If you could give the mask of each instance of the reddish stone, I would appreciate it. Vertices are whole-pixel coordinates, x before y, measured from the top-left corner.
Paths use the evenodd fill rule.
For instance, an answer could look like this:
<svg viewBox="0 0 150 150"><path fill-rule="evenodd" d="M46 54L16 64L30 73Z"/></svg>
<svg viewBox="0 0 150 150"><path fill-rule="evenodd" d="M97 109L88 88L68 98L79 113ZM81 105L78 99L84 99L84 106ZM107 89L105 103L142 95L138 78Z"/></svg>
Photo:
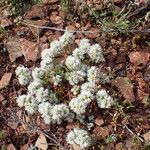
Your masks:
<svg viewBox="0 0 150 150"><path fill-rule="evenodd" d="M41 19L45 17L46 15L46 11L43 7L36 5L34 5L30 10L30 12L29 10L25 16L26 19L32 19L37 18L41 18Z"/></svg>
<svg viewBox="0 0 150 150"><path fill-rule="evenodd" d="M1 89L7 86L9 83L11 79L12 75L12 73L5 73L1 79L0 82L0 89Z"/></svg>
<svg viewBox="0 0 150 150"><path fill-rule="evenodd" d="M56 12L53 12L50 17L51 22L55 24L60 24L64 21L63 20Z"/></svg>
<svg viewBox="0 0 150 150"><path fill-rule="evenodd" d="M49 21L45 20L31 20L27 22L30 24L32 24L36 26L42 26L43 28L43 26L47 27L49 25ZM41 30L39 27L39 29L35 27L33 27L31 26L30 28L33 34L36 36L43 34L43 31L46 30L41 28Z"/></svg>
<svg viewBox="0 0 150 150"><path fill-rule="evenodd" d="M7 18L3 19L1 21L1 26L2 28L6 28L12 26L14 24Z"/></svg>
<svg viewBox="0 0 150 150"><path fill-rule="evenodd" d="M64 28L71 31L75 31L76 29L75 25L69 25Z"/></svg>
<svg viewBox="0 0 150 150"><path fill-rule="evenodd" d="M11 38L9 38L6 44L6 47L9 53L9 58L11 62L13 62L19 57L23 55L21 49L21 45L19 41L19 38L15 37Z"/></svg>
<svg viewBox="0 0 150 150"><path fill-rule="evenodd" d="M99 29L95 28L91 28L93 29L87 30L92 33L85 33L86 36L91 39L94 39L100 36Z"/></svg>
<svg viewBox="0 0 150 150"><path fill-rule="evenodd" d="M150 141L150 131L146 133L143 135L143 136L145 140L146 141Z"/></svg>
<svg viewBox="0 0 150 150"><path fill-rule="evenodd" d="M1 102L6 98L2 97L4 96L0 94L0 102Z"/></svg>
<svg viewBox="0 0 150 150"><path fill-rule="evenodd" d="M99 126L101 126L103 123L104 125L104 123L103 119L99 118L96 118L95 120L95 124Z"/></svg>
<svg viewBox="0 0 150 150"><path fill-rule="evenodd" d="M18 125L18 123L17 122L9 121L7 124L8 126L15 130L17 129Z"/></svg>
<svg viewBox="0 0 150 150"><path fill-rule="evenodd" d="M16 149L13 144L9 144L7 147L7 150L16 150Z"/></svg>
<svg viewBox="0 0 150 150"><path fill-rule="evenodd" d="M25 39L20 39L21 44L22 52L26 60L26 61L33 60L31 61L36 61L38 56L39 52L37 44L38 43L34 43Z"/></svg>
<svg viewBox="0 0 150 150"><path fill-rule="evenodd" d="M137 92L139 100L140 100L144 103L147 103L148 102L149 94L142 91L143 90L138 89Z"/></svg>
<svg viewBox="0 0 150 150"><path fill-rule="evenodd" d="M150 53L148 52L138 51L136 52L131 52L129 56L130 60L130 62L137 65L142 64L146 64L150 59Z"/></svg>
<svg viewBox="0 0 150 150"><path fill-rule="evenodd" d="M98 138L104 138L108 136L109 135L109 131L107 127L100 127L99 126L95 127L95 129L93 131L94 135Z"/></svg>
<svg viewBox="0 0 150 150"><path fill-rule="evenodd" d="M125 77L117 77L116 79L112 80L112 84L118 88L128 102L129 100L130 102L135 101L135 97L133 89L133 86L129 78Z"/></svg>
<svg viewBox="0 0 150 150"><path fill-rule="evenodd" d="M21 146L20 150L27 150L29 148L29 144L28 143L26 144L22 146Z"/></svg>

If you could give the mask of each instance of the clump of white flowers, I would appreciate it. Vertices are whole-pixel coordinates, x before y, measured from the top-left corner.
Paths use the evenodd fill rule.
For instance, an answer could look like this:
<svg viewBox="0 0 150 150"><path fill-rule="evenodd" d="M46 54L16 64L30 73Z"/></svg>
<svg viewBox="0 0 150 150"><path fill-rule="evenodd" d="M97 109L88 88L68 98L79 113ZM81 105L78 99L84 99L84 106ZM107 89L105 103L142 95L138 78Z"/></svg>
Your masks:
<svg viewBox="0 0 150 150"><path fill-rule="evenodd" d="M25 109L28 113L32 114L36 112L38 107L38 105L37 101L34 99L35 98L30 95L22 95L17 98L17 102L20 108L21 107L25 107Z"/></svg>
<svg viewBox="0 0 150 150"><path fill-rule="evenodd" d="M28 92L27 95L22 95L17 98L17 102L19 106L20 107L24 107L27 112L31 114L38 112L36 111L40 112L43 118L47 124L54 123L60 124L63 121L72 121L74 117L74 114L70 112L70 110L68 106L64 104L59 104L59 100L57 98L56 94L51 90L50 89L50 85L48 88L44 88L47 87L51 80L56 87L62 80L62 79L61 75L57 75L54 71L55 70L54 59L67 45L73 41L74 37L72 33L68 32L67 32L58 40L54 41L51 43L51 47L49 49L45 49L41 54L42 62L41 60L40 67L38 67L33 69L32 72L27 68L23 67L18 67L16 70L16 74L18 77L19 81L21 85L28 85L27 90L28 88Z"/></svg>
<svg viewBox="0 0 150 150"><path fill-rule="evenodd" d="M73 130L69 132L66 138L68 144L72 144L70 145L76 144L80 146L80 147L84 149L85 148L87 148L91 146L92 144L92 139L89 133L85 130L77 128L74 128Z"/></svg>
<svg viewBox="0 0 150 150"><path fill-rule="evenodd" d="M94 99L94 95L89 91L83 91L82 93L77 96L77 97L72 99L69 104L70 108L77 114L79 114L77 115L81 114L85 113L87 107L90 102Z"/></svg>
<svg viewBox="0 0 150 150"><path fill-rule="evenodd" d="M89 56L90 57L92 61L96 62L97 63L106 61L105 60L103 54L102 49L99 44L95 44L95 45L90 46L90 48L88 52Z"/></svg>
<svg viewBox="0 0 150 150"><path fill-rule="evenodd" d="M81 62L79 58L78 60L78 58L71 55L67 57L66 61L66 65L69 70L76 70L80 69L81 65Z"/></svg>
<svg viewBox="0 0 150 150"><path fill-rule="evenodd" d="M16 74L21 85L27 85L27 94L18 96L16 101L20 107L22 107L30 114L39 112L44 120L46 124L60 124L64 121L70 122L76 119L83 123L86 117L87 107L93 102L91 101L96 101L100 108L110 108L114 102L112 97L108 95L106 91L101 89L101 84L107 83L110 79L108 75L99 67L100 63L105 61L102 49L99 44L91 45L89 39L81 39L79 44L77 48L66 58L66 60L60 63L55 60L62 52L69 48L70 45L74 43L74 38L73 33L66 31L59 39L54 41L50 44L50 48L43 50L41 54L41 59L40 66L35 68L31 70L23 66L16 69ZM67 136L67 143L72 144L77 143L81 148L85 148L91 146L92 142L91 137L87 131L80 129L74 128ZM63 84L67 85L70 89L68 96L68 99L66 99L65 104L61 102L63 102L64 98L61 94L62 90L64 90L64 86ZM93 125L90 121L87 125L89 130Z"/></svg>
<svg viewBox="0 0 150 150"><path fill-rule="evenodd" d="M109 96L105 90L99 90L96 95L97 103L100 108L109 108L113 105L114 101L113 101L112 97Z"/></svg>
<svg viewBox="0 0 150 150"><path fill-rule="evenodd" d="M74 116L74 114L70 112L69 108L68 106L64 104L52 105L50 103L46 102L47 103L41 103L38 108L39 112L41 113L43 118L44 118L45 123L48 124L54 123L61 124L63 120L64 121L68 121L71 122L73 120Z"/></svg>
<svg viewBox="0 0 150 150"><path fill-rule="evenodd" d="M21 66L22 67L18 67L16 70L16 74L18 78L19 82L21 85L25 85L30 84L28 83L32 80L31 76L31 72L27 67Z"/></svg>

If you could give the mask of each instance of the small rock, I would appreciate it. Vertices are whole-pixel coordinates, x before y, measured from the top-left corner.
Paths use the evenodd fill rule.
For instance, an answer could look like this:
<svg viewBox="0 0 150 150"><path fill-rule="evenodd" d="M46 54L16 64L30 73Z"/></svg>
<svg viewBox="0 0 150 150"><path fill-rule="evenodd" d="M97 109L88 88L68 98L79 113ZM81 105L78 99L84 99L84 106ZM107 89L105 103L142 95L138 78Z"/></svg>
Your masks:
<svg viewBox="0 0 150 150"><path fill-rule="evenodd" d="M77 30L76 29L75 25L69 25L65 27L65 29L73 31Z"/></svg>
<svg viewBox="0 0 150 150"><path fill-rule="evenodd" d="M146 87L146 83L143 79L143 77L140 77L136 79L138 82L139 89L141 89L141 90L145 88Z"/></svg>
<svg viewBox="0 0 150 150"><path fill-rule="evenodd" d="M81 27L80 23L75 23L75 27L79 29Z"/></svg>
<svg viewBox="0 0 150 150"><path fill-rule="evenodd" d="M41 19L45 17L46 15L46 10L42 7L37 5L33 5L35 6L31 6L33 7L30 9L30 12L29 10L25 16L25 19Z"/></svg>
<svg viewBox="0 0 150 150"><path fill-rule="evenodd" d="M26 60L26 61L33 60L31 61L36 61L38 57L39 52L38 48L37 43L32 42L25 39L20 39L21 46L22 50L22 52Z"/></svg>
<svg viewBox="0 0 150 150"><path fill-rule="evenodd" d="M38 137L38 138L35 144L35 146L39 149L43 150L47 150L48 148L46 137L42 134Z"/></svg>
<svg viewBox="0 0 150 150"><path fill-rule="evenodd" d="M104 123L103 119L99 118L96 118L95 120L95 124L99 126L103 125Z"/></svg>
<svg viewBox="0 0 150 150"><path fill-rule="evenodd" d="M1 93L0 96L0 102L1 102L5 99Z"/></svg>
<svg viewBox="0 0 150 150"><path fill-rule="evenodd" d="M1 27L3 28L7 28L13 25L13 23L7 18L3 19L1 21Z"/></svg>
<svg viewBox="0 0 150 150"><path fill-rule="evenodd" d="M95 129L93 131L94 135L98 138L104 138L108 136L109 135L109 131L107 127L100 127L99 126L95 127Z"/></svg>
<svg viewBox="0 0 150 150"><path fill-rule="evenodd" d="M43 4L51 4L59 1L57 0L42 0Z"/></svg>
<svg viewBox="0 0 150 150"><path fill-rule="evenodd" d="M19 41L19 38L14 37L12 38L13 37L9 38L6 44L6 47L9 53L9 58L11 62L13 62L19 57L23 55L21 49L21 45Z"/></svg>
<svg viewBox="0 0 150 150"><path fill-rule="evenodd" d="M80 150L84 150L82 149L81 148L80 146L76 144L72 144L71 147L72 145L73 150Z"/></svg>
<svg viewBox="0 0 150 150"><path fill-rule="evenodd" d="M11 79L12 75L12 73L5 73L2 77L0 81L0 89L5 88L7 86L8 86L9 83Z"/></svg>
<svg viewBox="0 0 150 150"><path fill-rule="evenodd" d="M9 121L7 124L8 126L15 130L17 129L18 125L18 123L17 122L13 122Z"/></svg>
<svg viewBox="0 0 150 150"><path fill-rule="evenodd" d="M3 106L5 107L7 103L7 100L3 100L2 103Z"/></svg>
<svg viewBox="0 0 150 150"><path fill-rule="evenodd" d="M150 53L149 52L145 52L139 51L137 52L131 52L129 56L130 60L130 62L136 65L145 64L150 60Z"/></svg>
<svg viewBox="0 0 150 150"><path fill-rule="evenodd" d="M7 150L16 150L16 149L13 144L9 144L7 147Z"/></svg>
<svg viewBox="0 0 150 150"><path fill-rule="evenodd" d="M29 148L29 144L28 143L26 144L22 146L21 146L20 150L28 150Z"/></svg>
<svg viewBox="0 0 150 150"><path fill-rule="evenodd" d="M135 97L133 89L133 86L129 78L125 77L117 77L116 79L112 80L112 84L118 88L125 98L126 100L130 102L135 101Z"/></svg>
<svg viewBox="0 0 150 150"><path fill-rule="evenodd" d="M93 28L87 31L93 32L93 33L87 33L85 34L87 37L91 39L94 39L100 36L99 29ZM95 33L94 33L95 32Z"/></svg>
<svg viewBox="0 0 150 150"><path fill-rule="evenodd" d="M36 26L43 26L47 27L48 26L50 22L46 20L26 20L26 22L29 22L27 23L32 24ZM38 29L34 27L30 27L31 30L34 35L36 36L40 35L38 36L42 36L45 30L46 29Z"/></svg>
<svg viewBox="0 0 150 150"><path fill-rule="evenodd" d="M143 135L143 136L145 140L146 141L150 141L150 131L146 133Z"/></svg>
<svg viewBox="0 0 150 150"><path fill-rule="evenodd" d="M54 12L53 11L50 17L51 22L55 24L60 24L64 21L63 20L59 15Z"/></svg>
<svg viewBox="0 0 150 150"><path fill-rule="evenodd" d="M124 146L125 147L122 142L120 142L116 144L115 149L116 150L123 150Z"/></svg>

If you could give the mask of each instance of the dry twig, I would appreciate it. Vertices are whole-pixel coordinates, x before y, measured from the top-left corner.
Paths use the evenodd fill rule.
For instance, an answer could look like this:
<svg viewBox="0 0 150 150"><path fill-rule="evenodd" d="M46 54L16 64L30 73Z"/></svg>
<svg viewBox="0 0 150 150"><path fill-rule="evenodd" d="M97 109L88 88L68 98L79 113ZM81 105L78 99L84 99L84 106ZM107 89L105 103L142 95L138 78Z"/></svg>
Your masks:
<svg viewBox="0 0 150 150"><path fill-rule="evenodd" d="M54 27L44 26L40 26L32 24L27 22L23 22L23 24L29 26L34 27L40 29L48 29L52 30L66 32L64 31L69 31L75 33L81 33L85 34L89 33L92 34L106 32L106 33L111 32L117 32L132 33L139 33L137 32L142 33L150 33L150 29L144 30L139 30L133 29L129 30L115 29L104 30L103 28L103 30L95 31L87 31L73 30L68 30Z"/></svg>

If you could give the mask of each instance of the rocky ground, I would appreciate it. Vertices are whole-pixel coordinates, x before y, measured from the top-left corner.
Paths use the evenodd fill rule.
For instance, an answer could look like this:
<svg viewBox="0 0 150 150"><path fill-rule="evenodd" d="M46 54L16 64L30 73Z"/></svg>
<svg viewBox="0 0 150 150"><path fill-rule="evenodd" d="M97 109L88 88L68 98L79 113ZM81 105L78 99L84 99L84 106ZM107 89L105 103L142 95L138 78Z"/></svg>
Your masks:
<svg viewBox="0 0 150 150"><path fill-rule="evenodd" d="M99 43L104 50L106 61L104 65L106 68L111 70L112 81L104 88L109 90L112 95L118 100L118 105L111 109L103 112L99 110L92 110L95 114L96 117L94 126L90 132L96 137L95 145L90 149L97 150L101 149L114 150L149 150L150 132L150 107L149 109L150 94L150 21L147 14L150 10L150 2L145 0L140 0L129 7L128 6L131 1L118 0L114 0L113 9L119 12L125 10L122 15L127 14L126 17L133 25L126 27L124 20L118 24L115 24L117 20L112 17L112 11L110 8L112 5L99 2L94 4L88 1L86 1L88 9L83 10L84 6L78 3L67 5L64 3L60 4L57 0L43 0L43 2L33 5L22 15L17 16L11 13L8 5L2 5L0 8L0 64L0 145L2 150L8 149L9 150L27 150L29 146L38 142L49 143L53 143L53 141L45 135L55 135L58 142L59 143L69 149L69 147L64 140L66 131L70 130L75 125L63 123L63 125L50 127L45 125L40 118L32 116L27 116L24 111L20 109L16 104L16 98L17 96L26 92L26 88L19 85L18 81L15 74L15 70L17 66L22 64L29 67L38 66L40 58L40 52L45 48L49 48L50 42L60 37L63 32L56 29L65 29L77 31L91 31L95 33L79 32L75 32L76 42L83 37L88 38L94 43ZM42 150L57 149L57 147L40 144ZM99 19L104 21L105 17L108 17L107 25L103 23L98 23ZM53 29L43 28L38 27L53 27ZM75 150L79 149L78 147L74 146ZM130 13L127 13L130 7ZM30 122L36 123L31 125Z"/></svg>

